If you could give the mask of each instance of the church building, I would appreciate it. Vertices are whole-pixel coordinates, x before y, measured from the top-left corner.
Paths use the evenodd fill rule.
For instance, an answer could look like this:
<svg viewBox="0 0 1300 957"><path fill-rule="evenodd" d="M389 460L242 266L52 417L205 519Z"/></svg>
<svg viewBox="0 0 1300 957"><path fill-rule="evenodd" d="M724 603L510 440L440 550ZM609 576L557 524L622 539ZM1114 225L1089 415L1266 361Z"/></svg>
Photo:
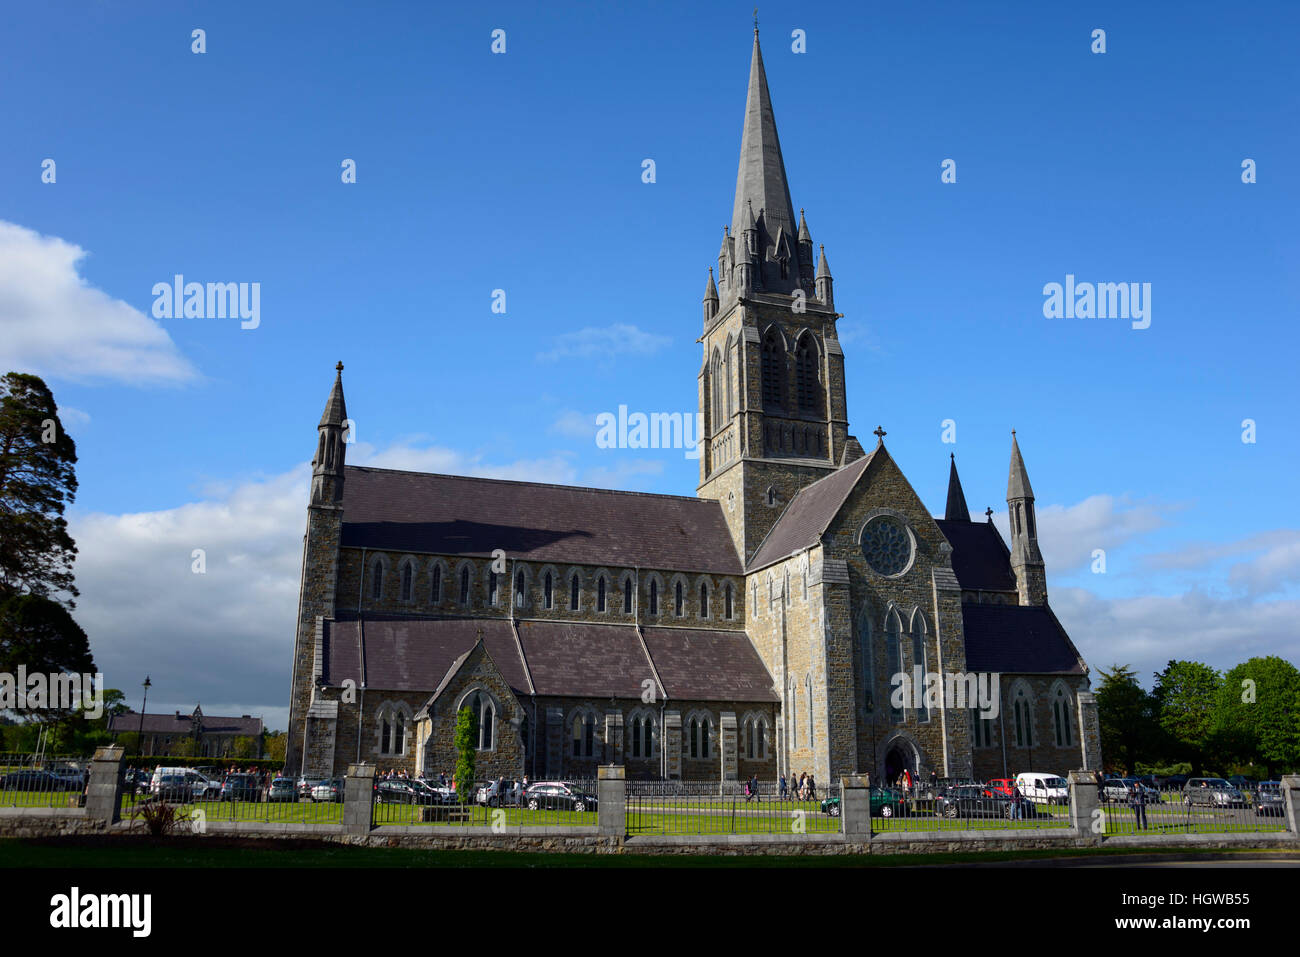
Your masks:
<svg viewBox="0 0 1300 957"><path fill-rule="evenodd" d="M802 209L796 223L756 30L732 216L704 293L698 397L704 420L697 496L660 495L347 466L341 362L317 432L292 675L287 768L323 778L361 761L414 773L452 772L456 715L467 707L476 717L479 777L594 778L598 764L625 765L629 779L733 780L808 772L824 783L853 772L891 781L900 773L978 779L1101 767L1098 721L1086 665L1050 607L1028 472L1012 432L1008 489L1010 548L990 520L972 521L953 460L944 515L934 519L888 452L880 427L869 452L851 433L832 278L824 248L816 251Z"/></svg>

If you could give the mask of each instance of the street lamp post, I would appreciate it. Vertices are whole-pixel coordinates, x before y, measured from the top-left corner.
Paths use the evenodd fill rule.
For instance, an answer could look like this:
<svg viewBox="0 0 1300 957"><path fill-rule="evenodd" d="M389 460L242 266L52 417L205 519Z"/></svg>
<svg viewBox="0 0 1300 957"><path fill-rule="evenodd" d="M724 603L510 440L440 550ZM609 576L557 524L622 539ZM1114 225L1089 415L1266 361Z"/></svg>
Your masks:
<svg viewBox="0 0 1300 957"><path fill-rule="evenodd" d="M144 753L143 744L143 724L147 702L147 696L151 683L148 674L143 684L144 692L137 739L137 751L142 758Z"/></svg>

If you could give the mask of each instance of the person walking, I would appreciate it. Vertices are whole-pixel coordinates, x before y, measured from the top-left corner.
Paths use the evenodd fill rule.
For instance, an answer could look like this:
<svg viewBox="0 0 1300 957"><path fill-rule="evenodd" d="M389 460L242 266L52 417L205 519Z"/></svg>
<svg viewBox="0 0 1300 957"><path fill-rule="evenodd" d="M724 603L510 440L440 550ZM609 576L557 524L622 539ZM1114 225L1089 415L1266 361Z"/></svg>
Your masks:
<svg viewBox="0 0 1300 957"><path fill-rule="evenodd" d="M1147 819L1145 810L1146 800L1145 787L1139 782L1134 782L1130 791L1130 803L1135 813L1135 825L1137 829L1147 829Z"/></svg>
<svg viewBox="0 0 1300 957"><path fill-rule="evenodd" d="M783 801L788 800L789 796L789 791L787 779L783 772L779 777L779 799Z"/></svg>

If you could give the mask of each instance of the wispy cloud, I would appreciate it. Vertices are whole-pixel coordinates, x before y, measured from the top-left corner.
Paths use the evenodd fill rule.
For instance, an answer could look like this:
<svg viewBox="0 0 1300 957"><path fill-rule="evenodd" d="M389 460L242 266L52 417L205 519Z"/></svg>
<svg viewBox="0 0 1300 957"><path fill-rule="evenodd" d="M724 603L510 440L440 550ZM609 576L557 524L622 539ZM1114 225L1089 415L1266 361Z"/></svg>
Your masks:
<svg viewBox="0 0 1300 957"><path fill-rule="evenodd" d="M605 359L619 354L650 355L666 347L671 342L670 338L646 332L633 325L615 324L607 327L587 327L575 332L564 333L556 337L554 348L538 354L537 358L542 361L553 361L563 358L598 358Z"/></svg>

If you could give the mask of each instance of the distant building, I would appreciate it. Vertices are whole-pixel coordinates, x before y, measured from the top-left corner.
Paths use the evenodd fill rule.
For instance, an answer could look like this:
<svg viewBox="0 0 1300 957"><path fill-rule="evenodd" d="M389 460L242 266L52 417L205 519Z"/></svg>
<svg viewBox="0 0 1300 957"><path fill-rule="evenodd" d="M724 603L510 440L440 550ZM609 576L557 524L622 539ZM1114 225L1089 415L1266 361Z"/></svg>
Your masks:
<svg viewBox="0 0 1300 957"><path fill-rule="evenodd" d="M245 737L252 739L254 751L251 757L259 759L262 755L262 737L264 725L262 719L246 715L235 717L205 715L197 705L192 713L186 715L177 710L172 714L144 714L142 727L140 713L129 711L110 718L108 729L115 739L122 733L143 734L139 753L146 755L173 755L187 738L197 742L194 752L195 756L221 758L232 757L236 738Z"/></svg>

